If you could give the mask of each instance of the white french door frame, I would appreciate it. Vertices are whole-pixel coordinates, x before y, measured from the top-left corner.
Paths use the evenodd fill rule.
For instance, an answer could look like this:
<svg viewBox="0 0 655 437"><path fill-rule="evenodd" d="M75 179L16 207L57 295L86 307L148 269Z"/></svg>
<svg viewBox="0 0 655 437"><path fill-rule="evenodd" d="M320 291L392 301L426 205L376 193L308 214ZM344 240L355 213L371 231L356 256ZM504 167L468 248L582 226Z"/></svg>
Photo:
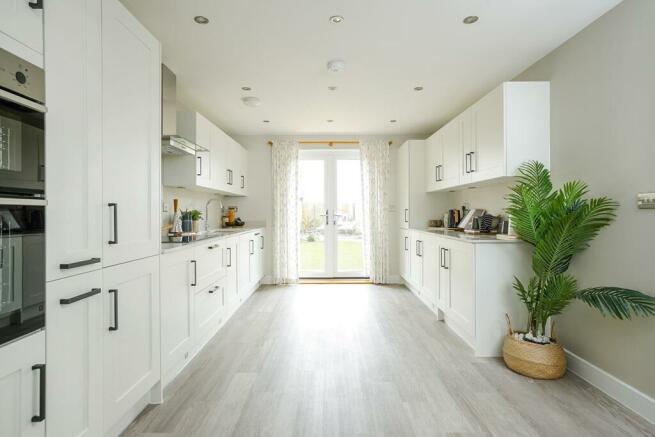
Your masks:
<svg viewBox="0 0 655 437"><path fill-rule="evenodd" d="M338 214L334 214L338 206L337 179L337 161L344 160L360 160L360 149L302 149L299 154L299 160L320 160L324 162L324 196L326 212L324 216L325 222L325 272L300 272L301 278L366 278L365 271L338 271L338 249L337 220Z"/></svg>

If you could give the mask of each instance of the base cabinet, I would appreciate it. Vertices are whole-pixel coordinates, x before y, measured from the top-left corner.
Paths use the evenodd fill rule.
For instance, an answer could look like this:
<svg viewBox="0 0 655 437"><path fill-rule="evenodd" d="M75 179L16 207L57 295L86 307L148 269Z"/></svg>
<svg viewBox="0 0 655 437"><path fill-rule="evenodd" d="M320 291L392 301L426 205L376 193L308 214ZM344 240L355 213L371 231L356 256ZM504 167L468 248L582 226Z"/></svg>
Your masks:
<svg viewBox="0 0 655 437"><path fill-rule="evenodd" d="M410 242L409 231L401 228L400 233L400 264L399 271L400 275L404 280L409 281L410 279Z"/></svg>
<svg viewBox="0 0 655 437"><path fill-rule="evenodd" d="M50 417L46 410L40 406L43 396L47 395L40 390L40 380L45 377L46 368L45 345L45 334L42 330L24 338L0 347L0 435L4 436L27 437L43 437L45 433L45 417ZM38 418L44 416L43 420Z"/></svg>
<svg viewBox="0 0 655 437"><path fill-rule="evenodd" d="M195 350L198 351L203 348L208 341L214 336L222 324L224 315L225 297L225 287L222 280L217 283L194 293L194 324Z"/></svg>
<svg viewBox="0 0 655 437"><path fill-rule="evenodd" d="M48 413L47 426L49 436L85 436L90 437L102 435L103 414L102 405L102 376L103 356L102 343L104 333L102 291L102 271L95 271L47 283L46 306L47 328L46 332L48 376L47 381L47 409Z"/></svg>
<svg viewBox="0 0 655 437"><path fill-rule="evenodd" d="M239 305L239 299L237 285L237 278L238 274L237 269L237 261L238 239L237 237L231 237L223 241L225 248L225 252L224 259L226 272L224 281L225 291L225 304L226 318L230 317L235 312Z"/></svg>
<svg viewBox="0 0 655 437"><path fill-rule="evenodd" d="M121 419L160 379L159 260L159 256L144 259L104 269L103 285L104 333L103 344L104 380L104 424L105 432Z"/></svg>

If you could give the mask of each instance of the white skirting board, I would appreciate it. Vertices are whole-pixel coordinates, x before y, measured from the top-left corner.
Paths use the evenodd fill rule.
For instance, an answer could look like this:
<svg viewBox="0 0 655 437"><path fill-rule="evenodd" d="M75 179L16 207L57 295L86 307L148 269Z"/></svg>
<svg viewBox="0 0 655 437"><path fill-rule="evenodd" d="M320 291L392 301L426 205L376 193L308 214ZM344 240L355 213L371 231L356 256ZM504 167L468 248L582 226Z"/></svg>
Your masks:
<svg viewBox="0 0 655 437"><path fill-rule="evenodd" d="M655 425L655 399L645 394L598 367L569 351L565 350L568 362L568 370L575 374L603 392L627 408L633 411Z"/></svg>

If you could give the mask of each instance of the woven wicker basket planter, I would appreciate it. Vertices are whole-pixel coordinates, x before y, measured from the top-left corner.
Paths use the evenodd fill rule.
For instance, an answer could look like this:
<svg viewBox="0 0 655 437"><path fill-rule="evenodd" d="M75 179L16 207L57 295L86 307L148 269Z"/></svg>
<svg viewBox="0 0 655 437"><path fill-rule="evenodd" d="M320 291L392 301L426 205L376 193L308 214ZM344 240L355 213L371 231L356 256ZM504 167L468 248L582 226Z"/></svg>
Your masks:
<svg viewBox="0 0 655 437"><path fill-rule="evenodd" d="M557 379L562 377L566 373L567 363L565 354L561 345L557 343L552 343L544 345L518 340L513 336L514 332L511 328L508 317L509 333L504 339L503 348L503 358L508 368L519 374L536 379Z"/></svg>

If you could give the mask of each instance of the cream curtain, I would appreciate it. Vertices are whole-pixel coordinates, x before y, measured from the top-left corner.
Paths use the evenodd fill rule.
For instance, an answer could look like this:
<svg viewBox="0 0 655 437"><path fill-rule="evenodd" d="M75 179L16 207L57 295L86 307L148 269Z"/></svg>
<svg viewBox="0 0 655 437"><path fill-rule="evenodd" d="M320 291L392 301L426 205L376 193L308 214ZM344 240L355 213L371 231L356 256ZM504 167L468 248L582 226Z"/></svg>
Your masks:
<svg viewBox="0 0 655 437"><path fill-rule="evenodd" d="M360 142L361 158L361 171L363 196L364 252L367 273L372 281L377 284L385 284L389 282L389 244L387 224L388 196L388 184L390 173L390 164L389 147L386 141L364 141Z"/></svg>
<svg viewBox="0 0 655 437"><path fill-rule="evenodd" d="M274 210L273 219L273 278L276 284L285 284L297 282L298 277L298 241L299 237L298 210L298 157L299 145L297 141L287 140L282 140L273 142L272 151L272 162L273 206Z"/></svg>

